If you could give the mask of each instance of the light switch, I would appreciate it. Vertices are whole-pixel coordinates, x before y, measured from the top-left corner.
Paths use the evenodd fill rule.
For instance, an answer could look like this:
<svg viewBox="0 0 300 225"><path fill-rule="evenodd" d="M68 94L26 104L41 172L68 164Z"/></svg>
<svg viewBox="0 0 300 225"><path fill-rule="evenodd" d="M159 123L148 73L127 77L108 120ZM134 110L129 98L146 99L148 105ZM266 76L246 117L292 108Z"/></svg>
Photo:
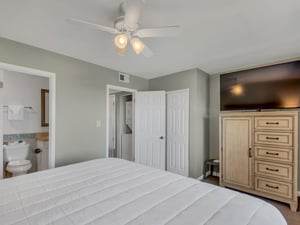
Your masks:
<svg viewBox="0 0 300 225"><path fill-rule="evenodd" d="M101 127L101 122L102 121L98 120L96 122L96 127L99 128Z"/></svg>

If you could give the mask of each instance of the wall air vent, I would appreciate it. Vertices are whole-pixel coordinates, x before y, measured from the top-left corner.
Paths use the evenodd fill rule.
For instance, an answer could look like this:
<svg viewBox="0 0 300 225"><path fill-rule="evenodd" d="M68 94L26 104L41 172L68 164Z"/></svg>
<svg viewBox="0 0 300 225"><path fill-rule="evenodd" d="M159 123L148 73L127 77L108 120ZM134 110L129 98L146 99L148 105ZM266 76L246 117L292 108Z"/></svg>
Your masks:
<svg viewBox="0 0 300 225"><path fill-rule="evenodd" d="M125 83L129 83L130 81L130 76L127 74L120 72L119 73L119 81Z"/></svg>

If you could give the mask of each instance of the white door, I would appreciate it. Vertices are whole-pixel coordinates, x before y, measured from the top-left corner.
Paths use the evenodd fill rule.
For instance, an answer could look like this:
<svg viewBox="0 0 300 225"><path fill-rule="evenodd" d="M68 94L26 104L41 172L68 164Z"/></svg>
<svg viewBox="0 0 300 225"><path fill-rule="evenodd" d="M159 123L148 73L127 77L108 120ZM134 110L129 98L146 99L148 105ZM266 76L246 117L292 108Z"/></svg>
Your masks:
<svg viewBox="0 0 300 225"><path fill-rule="evenodd" d="M116 108L115 99L115 95L110 95L109 98L109 149L110 157L114 157L115 156L111 154L113 154L115 149L116 149L116 137L115 139L116 133Z"/></svg>
<svg viewBox="0 0 300 225"><path fill-rule="evenodd" d="M189 90L178 90L180 91L167 92L167 170L184 176L188 176L189 174L189 118Z"/></svg>
<svg viewBox="0 0 300 225"><path fill-rule="evenodd" d="M166 141L165 137L166 115L166 95L165 91L154 91L152 92L137 92L135 98L136 102L135 107L135 162L164 170L166 169L165 161L166 157Z"/></svg>

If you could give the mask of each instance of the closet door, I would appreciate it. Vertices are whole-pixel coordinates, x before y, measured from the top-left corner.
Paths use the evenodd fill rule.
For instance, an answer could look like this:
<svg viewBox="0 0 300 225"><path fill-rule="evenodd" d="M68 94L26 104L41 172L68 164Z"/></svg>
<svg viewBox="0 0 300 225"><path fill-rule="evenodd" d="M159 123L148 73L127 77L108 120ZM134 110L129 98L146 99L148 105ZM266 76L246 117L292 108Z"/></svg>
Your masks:
<svg viewBox="0 0 300 225"><path fill-rule="evenodd" d="M166 95L165 91L153 91L149 92L137 92L135 96L135 162L136 162L164 170L166 169L166 141L165 137L166 129Z"/></svg>
<svg viewBox="0 0 300 225"><path fill-rule="evenodd" d="M223 175L223 179L224 183L236 185L246 188L252 188L252 154L251 156L252 148L251 131L252 121L252 117L223 117L222 122L222 141Z"/></svg>
<svg viewBox="0 0 300 225"><path fill-rule="evenodd" d="M189 176L189 90L179 90L177 91L167 92L167 170L171 172L179 174L185 176Z"/></svg>

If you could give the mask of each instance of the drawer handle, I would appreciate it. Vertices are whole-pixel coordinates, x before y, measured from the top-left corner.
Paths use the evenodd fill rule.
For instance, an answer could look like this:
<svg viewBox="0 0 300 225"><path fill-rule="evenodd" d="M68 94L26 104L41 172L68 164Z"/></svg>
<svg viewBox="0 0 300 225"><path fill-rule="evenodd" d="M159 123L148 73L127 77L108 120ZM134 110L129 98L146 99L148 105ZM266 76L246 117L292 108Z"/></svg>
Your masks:
<svg viewBox="0 0 300 225"><path fill-rule="evenodd" d="M266 137L267 140L279 140L279 138L277 136L276 138L272 137Z"/></svg>
<svg viewBox="0 0 300 225"><path fill-rule="evenodd" d="M267 155L271 155L278 156L279 154L280 153L276 153L266 152Z"/></svg>
<svg viewBox="0 0 300 225"><path fill-rule="evenodd" d="M267 184L266 183L266 187L274 189L279 189L279 187L278 186L274 186Z"/></svg>
<svg viewBox="0 0 300 225"><path fill-rule="evenodd" d="M266 122L267 125L279 125L279 122Z"/></svg>
<svg viewBox="0 0 300 225"><path fill-rule="evenodd" d="M267 167L266 170L275 172L279 172L279 169L272 169Z"/></svg>

